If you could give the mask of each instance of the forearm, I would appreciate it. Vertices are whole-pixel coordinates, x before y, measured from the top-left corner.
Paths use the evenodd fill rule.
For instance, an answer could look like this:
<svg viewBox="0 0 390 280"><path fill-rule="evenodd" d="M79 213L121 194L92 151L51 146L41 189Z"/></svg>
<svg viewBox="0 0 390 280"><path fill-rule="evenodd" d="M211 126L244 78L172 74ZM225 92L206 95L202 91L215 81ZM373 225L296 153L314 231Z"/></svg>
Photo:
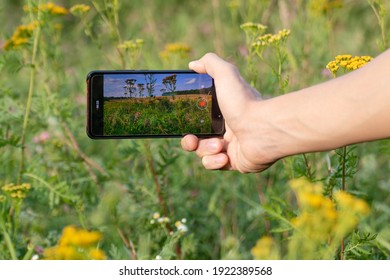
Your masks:
<svg viewBox="0 0 390 280"><path fill-rule="evenodd" d="M282 156L306 152L327 150L349 144L385 138L390 137L390 52L389 50L362 68L352 73L330 81L308 88L272 99L260 102L256 105L261 112L261 119L257 131L269 132L270 134L262 136L269 141L269 148L278 149L277 153Z"/></svg>

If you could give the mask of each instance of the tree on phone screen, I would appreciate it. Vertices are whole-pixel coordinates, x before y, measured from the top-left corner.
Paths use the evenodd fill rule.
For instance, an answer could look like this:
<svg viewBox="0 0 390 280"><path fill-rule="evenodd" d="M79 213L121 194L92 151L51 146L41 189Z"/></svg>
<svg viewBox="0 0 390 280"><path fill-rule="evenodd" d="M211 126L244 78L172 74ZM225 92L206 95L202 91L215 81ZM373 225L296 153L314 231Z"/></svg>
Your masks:
<svg viewBox="0 0 390 280"><path fill-rule="evenodd" d="M154 78L154 74L145 74L146 88L149 97L153 97L154 89L155 91L156 78Z"/></svg>
<svg viewBox="0 0 390 280"><path fill-rule="evenodd" d="M176 88L177 76L176 74L168 76L164 78L163 78L162 82L166 88L169 93L173 96L175 95Z"/></svg>
<svg viewBox="0 0 390 280"><path fill-rule="evenodd" d="M145 89L145 85L142 83L141 83L137 84L137 85L139 92L139 96L140 98L143 97L143 93Z"/></svg>
<svg viewBox="0 0 390 280"><path fill-rule="evenodd" d="M126 85L124 87L127 92L125 90L125 96L128 92L129 93L129 97L131 98L133 97L133 93L137 92L136 91L136 85L135 87L136 82L136 79L128 79L125 81Z"/></svg>

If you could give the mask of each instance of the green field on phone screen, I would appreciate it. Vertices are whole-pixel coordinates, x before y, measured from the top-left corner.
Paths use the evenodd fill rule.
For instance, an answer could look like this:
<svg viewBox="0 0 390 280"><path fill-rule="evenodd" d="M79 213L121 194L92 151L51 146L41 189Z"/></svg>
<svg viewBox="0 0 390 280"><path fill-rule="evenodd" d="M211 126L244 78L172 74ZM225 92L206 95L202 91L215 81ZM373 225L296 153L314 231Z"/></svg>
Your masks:
<svg viewBox="0 0 390 280"><path fill-rule="evenodd" d="M117 100L106 100L104 103L104 135L143 135L148 134L153 135L178 134L178 135L190 132L193 133L209 133L211 128L211 120L210 116L211 108L211 96L207 95L191 94L192 95L170 96L164 96L141 98L128 98Z"/></svg>

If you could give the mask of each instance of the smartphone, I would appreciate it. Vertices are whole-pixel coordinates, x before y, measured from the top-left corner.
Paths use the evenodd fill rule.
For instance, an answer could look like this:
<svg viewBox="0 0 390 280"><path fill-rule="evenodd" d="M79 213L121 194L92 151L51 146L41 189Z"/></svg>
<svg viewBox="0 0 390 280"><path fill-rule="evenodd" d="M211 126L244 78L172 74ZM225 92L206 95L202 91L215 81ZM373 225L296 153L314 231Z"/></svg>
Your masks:
<svg viewBox="0 0 390 280"><path fill-rule="evenodd" d="M127 71L92 71L87 76L87 134L91 139L118 138L146 138L169 137L180 137L190 133L204 138L223 135L225 130L223 117L218 105L215 91L214 80L208 75L186 70L162 71L129 70Z"/></svg>

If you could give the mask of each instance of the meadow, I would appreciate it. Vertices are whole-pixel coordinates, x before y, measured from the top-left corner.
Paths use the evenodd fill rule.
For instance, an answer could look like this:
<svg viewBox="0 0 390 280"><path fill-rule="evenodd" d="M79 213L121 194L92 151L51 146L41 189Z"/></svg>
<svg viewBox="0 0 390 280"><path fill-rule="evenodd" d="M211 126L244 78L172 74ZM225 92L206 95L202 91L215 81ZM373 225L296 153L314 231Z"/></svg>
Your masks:
<svg viewBox="0 0 390 280"><path fill-rule="evenodd" d="M390 2L385 0L247 0L182 1L178 0L74 0L49 2L45 0L9 0L0 2L0 259L390 259L390 141L386 140L345 147L333 151L298 155L281 160L263 173L253 174L204 170L196 155L183 152L180 147L180 139L92 140L86 136L86 75L90 70L107 69L188 69L188 62L210 51L215 52L237 66L244 78L267 99L321 82L355 70L352 61L359 61L359 68L389 47L389 23Z"/></svg>
<svg viewBox="0 0 390 280"><path fill-rule="evenodd" d="M104 102L104 135L181 135L191 133L211 133L211 96L194 94L194 96L188 96L184 95L172 96L136 98L129 98L117 100L108 100ZM200 108L199 102L206 102L207 99L207 104L204 108Z"/></svg>

